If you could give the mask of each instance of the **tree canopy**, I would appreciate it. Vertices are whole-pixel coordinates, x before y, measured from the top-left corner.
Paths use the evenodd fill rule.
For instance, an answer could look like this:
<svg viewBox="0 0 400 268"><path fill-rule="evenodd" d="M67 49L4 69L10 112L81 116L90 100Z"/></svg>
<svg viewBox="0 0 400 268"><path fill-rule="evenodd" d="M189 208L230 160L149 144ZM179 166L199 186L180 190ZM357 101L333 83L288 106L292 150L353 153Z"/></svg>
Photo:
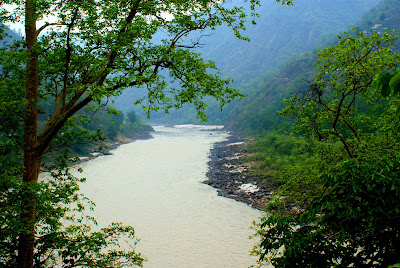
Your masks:
<svg viewBox="0 0 400 268"><path fill-rule="evenodd" d="M400 225L399 218L399 169L399 99L398 95L388 97L381 95L382 91L373 86L379 72L397 74L400 61L400 56L390 49L397 36L393 33L373 33L368 36L356 31L338 36L339 40L337 45L323 49L317 55L315 66L319 69L314 81L310 82L308 89L297 93L290 99L286 101L287 106L281 113L295 116L296 131L307 136L312 140L314 154L313 160L306 163L300 163L283 172L283 185L276 195L276 199L267 206L268 213L262 219L257 229L262 241L255 253L260 256L260 261L266 260L279 267L292 267L296 266L309 267L319 266L324 267L385 267L399 262Z"/></svg>
<svg viewBox="0 0 400 268"><path fill-rule="evenodd" d="M151 110L179 108L186 103L193 103L200 118L205 120L203 96L212 96L222 105L241 95L238 90L228 87L230 79L221 79L213 63L205 60L191 50L199 46L207 30L214 30L218 25L227 24L239 39L248 40L242 34L247 15L256 16L256 8L261 2L256 0L245 0L237 7L230 1L199 0L195 1L120 0L116 1L95 1L1 0L0 23L23 23L25 27L24 39L1 47L1 104L0 117L7 120L1 122L2 161L2 200L6 205L1 208L2 225L0 229L2 233L1 242L6 245L1 252L6 266L30 267L43 265L42 261L61 258L70 265L76 264L93 267L100 264L118 266L120 258L130 261L128 265L141 265L143 258L133 251L121 252L110 251L108 255L103 255L102 246L112 244L114 240L106 242L108 235L123 234L133 237L132 229L118 226L102 230L103 234L86 235L87 229L81 225L77 231L72 227L63 230L59 220L68 214L67 204L77 200L77 180L68 171L68 157L64 154L58 155L52 174L54 178L46 183L38 181L44 158L65 127L76 119L75 115L91 103L96 103L121 93L127 87L147 88L147 94L137 104L146 99L148 104L145 108L148 114ZM42 110L41 99L46 99L54 103L47 119L39 126L38 115ZM76 238L89 242L81 248L74 247L75 251L64 251L66 245ZM99 258L108 262L89 263L89 258ZM154 40L155 33L163 33L163 40ZM83 249L93 250L93 257L88 257ZM242 5L250 5L250 14L246 14ZM278 1L284 4L291 4L289 0ZM97 238L98 246L92 241L93 237ZM65 209L57 210L61 203ZM58 213L51 214L50 209L54 209ZM67 242L53 244L49 241ZM48 204L48 210L41 204ZM87 259L87 263L77 261ZM43 228L43 223L50 228ZM74 234L73 239L67 234Z"/></svg>

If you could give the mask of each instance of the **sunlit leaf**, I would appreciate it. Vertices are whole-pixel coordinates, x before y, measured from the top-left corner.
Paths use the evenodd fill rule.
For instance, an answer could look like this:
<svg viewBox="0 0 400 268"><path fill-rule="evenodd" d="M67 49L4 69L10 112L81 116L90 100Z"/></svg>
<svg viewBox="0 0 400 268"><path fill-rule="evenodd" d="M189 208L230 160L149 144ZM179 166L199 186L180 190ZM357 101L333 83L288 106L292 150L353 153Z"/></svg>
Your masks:
<svg viewBox="0 0 400 268"><path fill-rule="evenodd" d="M389 84L390 87L394 94L396 94L400 92L400 74L398 74L394 76L390 79Z"/></svg>
<svg viewBox="0 0 400 268"><path fill-rule="evenodd" d="M387 73L382 74L377 82L377 86L378 86L381 93L383 97L387 97L389 96L391 92L391 87L390 89L389 82L390 80L393 76L393 74L389 73L385 72Z"/></svg>

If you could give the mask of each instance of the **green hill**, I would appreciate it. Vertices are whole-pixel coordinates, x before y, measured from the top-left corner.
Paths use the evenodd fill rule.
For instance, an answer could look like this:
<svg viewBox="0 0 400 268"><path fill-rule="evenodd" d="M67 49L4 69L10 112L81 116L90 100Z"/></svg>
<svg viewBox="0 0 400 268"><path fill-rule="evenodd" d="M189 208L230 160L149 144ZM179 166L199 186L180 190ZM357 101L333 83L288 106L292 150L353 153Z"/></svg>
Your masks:
<svg viewBox="0 0 400 268"><path fill-rule="evenodd" d="M276 112L280 110L284 107L283 98L288 98L295 92L307 87L307 81L313 80L313 75L315 71L312 65L317 51L315 51L291 59L274 78L270 79L268 74L263 74L254 79L247 90L257 92L253 95L242 101L232 112L226 122L226 127L231 129L250 134L260 134L267 131L272 128L282 128L286 129L290 128L290 124L287 119L284 120L276 115ZM400 10L400 0L385 0L380 2L377 6L366 13L358 22L354 24L359 31L363 31L367 34L373 30L383 32L386 28L390 30L395 29L400 31L400 21L398 17ZM336 38L331 43L326 45L332 45L338 42ZM396 49L399 50L399 42L397 42Z"/></svg>
<svg viewBox="0 0 400 268"><path fill-rule="evenodd" d="M345 30L349 25L353 25L364 13L377 4L379 0L297 0L292 7L282 6L273 2L264 2L258 11L260 15L255 26L249 25L245 35L251 38L251 42L243 42L237 39L227 30L218 31L206 40L204 48L200 50L204 57L213 60L221 70L223 74L232 78L240 85L250 81L259 74L279 67L291 57L311 50L316 46L324 45L331 34Z"/></svg>
<svg viewBox="0 0 400 268"><path fill-rule="evenodd" d="M264 2L258 11L257 25L248 25L245 36L251 38L251 42L241 41L235 38L231 30L226 28L217 29L214 33L201 39L204 46L198 50L206 60L213 60L220 69L223 76L229 77L235 81L232 86L240 89L249 96L254 95L257 89L252 82L256 77L257 84L260 80L258 75L277 70L291 57L311 50L317 46L321 47L329 41L330 36L346 29L349 25L353 25L364 13L377 4L378 0L296 0L293 7L282 6L274 1ZM186 106L180 111L173 111L167 116L163 112L151 114L151 121L161 123L181 123L198 122L195 118L196 112L192 107ZM236 100L233 104L226 106L222 113L217 104L211 102L207 110L208 122L215 124L223 124L230 113L241 102ZM126 111L131 109L135 99L144 94L143 90L132 89L127 91L116 100L115 104L119 110ZM140 107L135 108L140 116L145 116Z"/></svg>

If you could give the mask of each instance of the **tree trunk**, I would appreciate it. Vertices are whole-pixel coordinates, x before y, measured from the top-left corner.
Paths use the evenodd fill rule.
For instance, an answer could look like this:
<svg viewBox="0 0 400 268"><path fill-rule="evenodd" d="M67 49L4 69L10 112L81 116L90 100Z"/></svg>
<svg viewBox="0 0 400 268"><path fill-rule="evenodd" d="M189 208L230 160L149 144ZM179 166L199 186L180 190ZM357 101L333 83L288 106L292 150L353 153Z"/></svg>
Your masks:
<svg viewBox="0 0 400 268"><path fill-rule="evenodd" d="M23 225L19 238L17 263L19 268L29 268L33 267L34 242L35 238L35 209L36 195L35 190L38 178L43 153L38 152L37 124L38 114L37 108L38 98L38 56L35 50L37 42L36 19L36 0L26 0L25 5L25 29L27 53L25 94L26 102L24 120L24 165L25 169L23 177L24 184L21 195L22 203L20 220Z"/></svg>
<svg viewBox="0 0 400 268"><path fill-rule="evenodd" d="M24 185L22 192L22 206L21 221L23 224L24 228L20 234L18 248L18 258L17 260L19 268L29 268L33 267L34 259L34 251L35 229L35 211L36 195L35 191L36 187L42 159L42 155L38 155L34 152L30 152L24 151L25 172L23 177Z"/></svg>

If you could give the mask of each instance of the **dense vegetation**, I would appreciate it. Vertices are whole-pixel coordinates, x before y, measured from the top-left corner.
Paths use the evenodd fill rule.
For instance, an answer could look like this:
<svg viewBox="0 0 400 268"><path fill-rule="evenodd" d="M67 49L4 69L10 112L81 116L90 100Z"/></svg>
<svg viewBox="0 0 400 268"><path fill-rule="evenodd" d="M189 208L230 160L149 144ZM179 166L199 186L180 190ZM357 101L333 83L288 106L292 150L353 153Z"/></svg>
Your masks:
<svg viewBox="0 0 400 268"><path fill-rule="evenodd" d="M85 5L69 2L49 1L39 7L27 0L26 14L27 40L17 40L11 45L12 36L1 46L0 99L0 265L11 267L71 266L96 267L142 265L144 258L135 251L135 236L133 227L115 224L95 232L90 229L90 223L96 221L85 216L84 209L91 206L91 202L79 194L79 183L84 182L71 174L70 167L76 159L70 156L87 153L94 148L87 145L106 139L117 142L122 137L148 129L133 111L124 114L103 106L103 102L120 94L122 90L133 86L146 95L137 104L145 104L145 113L182 107L185 103L193 103L194 109L185 111L185 116L204 118L205 96L216 98L212 112L242 94L228 86L230 79L222 79L212 62L205 62L191 50L201 45L190 33L198 30L202 36L227 23L239 39L243 39L242 10L225 6L213 9L208 1L162 1L153 6L135 0L135 6L123 1L85 1ZM260 34L262 50L269 39L284 38L277 43L269 43L270 51L247 53L223 34L215 39L221 46L215 46L203 55L218 55L217 59L228 71L223 75L234 75L249 94L249 99L230 107L227 127L258 138L245 149L252 153L247 158L264 182L279 186L256 228L260 243L253 251L259 258L260 263L268 262L278 267L384 267L400 262L400 139L399 132L400 82L397 34L390 29L398 29L399 0L384 0L357 24L358 29L339 35L335 43L326 33L337 28L324 21L330 16L344 27L355 12L372 5L377 1L332 1L316 5L322 1L308 1L302 6L303 22L289 20L284 26L293 30L295 25L315 25L312 29L294 31L281 36L279 30L271 35ZM37 29L30 23L55 10L62 10L58 15L59 25L44 24L43 29ZM278 62L293 54L330 43L325 49L295 56L282 65ZM118 244L127 238L132 247L122 251ZM326 13L339 4L347 12ZM282 66L277 75L268 72L267 67ZM38 180L39 171L49 171L49 178ZM173 20L158 15L164 12L175 13ZM16 20L17 12L12 16L2 13L2 19ZM212 123L224 123L225 117L215 116ZM231 56L238 56L233 59L220 54L221 47ZM59 27L43 36L41 30ZM168 32L165 37L157 38L158 31ZM261 27L270 28L265 20L260 22ZM288 11L286 18L292 12L298 17L298 10ZM265 61L274 55L276 62ZM258 1L250 1L254 9ZM267 17L272 19L274 10ZM309 12L317 7L318 12Z"/></svg>
<svg viewBox="0 0 400 268"><path fill-rule="evenodd" d="M399 82L399 58L398 53L400 43L392 30L400 30L398 15L399 1L384 0L370 11L356 24L358 30L343 34L327 48L292 58L276 76L259 76L258 83L253 83L257 93L244 100L231 115L226 126L237 131L258 137L244 148L249 154L246 160L252 167L253 172L263 178L259 183L279 185L273 199L265 209L266 213L256 227L261 241L253 253L260 257L260 263L268 262L280 267L385 267L400 262L399 195L400 178L399 169Z"/></svg>
<svg viewBox="0 0 400 268"><path fill-rule="evenodd" d="M252 83L248 85L252 93L242 101L235 108L230 114L225 124L226 128L253 135L259 135L264 133L272 128L285 128L290 127L291 123L285 123L288 119L284 120L275 114L284 107L282 99L290 97L295 92L300 92L309 86L307 81L312 81L317 70L313 66L317 52L316 48L314 51L292 57L282 68L277 75L266 74L261 74L254 79ZM399 20L398 22L399 2L396 0L386 0L381 2L364 15L355 25L358 30L369 34L375 30L379 32L383 33L386 27L389 31L396 30L400 30ZM328 37L324 46L333 45L336 41ZM400 51L400 42L398 40L393 46L394 51ZM338 32L331 36L334 38ZM377 27L375 29L370 27Z"/></svg>
<svg viewBox="0 0 400 268"><path fill-rule="evenodd" d="M289 60L276 77L259 77L259 80L254 83L255 89L255 93L244 100L231 112L225 124L226 128L250 135L257 135L264 134L271 129L276 128L283 130L291 127L291 121L277 116L277 112L281 110L284 106L283 99L288 97L295 91L305 89L308 85L306 81L311 79L315 72L313 68L314 54L308 53L301 56L295 57Z"/></svg>
<svg viewBox="0 0 400 268"><path fill-rule="evenodd" d="M134 246L136 242L134 228L117 223L97 231L92 231L90 227L96 224L95 220L85 215L84 210L93 208L93 204L79 193L79 184L86 180L72 175L69 168L79 159L72 156L86 155L102 146L106 146L115 140L121 135L128 137L136 133L140 133L148 128L132 111L125 120L122 113L108 112L96 105L90 109L85 110L68 120L48 148L41 167L41 171L49 171L46 180L42 180L29 189L37 195L36 218L36 236L34 262L36 267L51 266L59 266L62 261L64 266L75 265L94 267L101 267L116 264L123 258L127 265L140 265L145 259L135 252ZM21 58L12 53L7 52L10 47L4 46L1 50L2 55L0 64L2 68L0 88L0 209L0 266L9 267L17 267L16 263L18 248L18 241L21 230L24 230L24 223L20 218L23 201L20 194L25 188L21 178L24 171L23 162L24 100L23 79L24 69L15 68L21 66ZM54 104L49 97L42 96L39 105L38 127L39 131L43 130ZM132 242L132 248L123 251L119 249L119 243L126 239ZM11 49L19 49L22 39L18 39ZM14 79L9 79L12 72ZM12 44L10 37L7 43Z"/></svg>
<svg viewBox="0 0 400 268"><path fill-rule="evenodd" d="M97 109L102 106L102 102L118 95L127 87L146 88L148 93L136 103L146 102L146 112L162 109L166 111L190 102L195 106L197 116L205 119L203 97L213 97L221 106L242 95L237 90L229 87L230 80L221 78L213 63L204 61L193 49L201 44L189 37L191 33L200 34L223 25L228 25L235 36L241 39L247 39L241 35L247 15L255 17L254 11L259 4L257 0L243 1L252 7L245 11L241 7L227 6L225 1L124 1L46 1L26 0L22 6L20 1L7 0L0 3L14 5L10 9L0 6L0 23L22 22L25 28L25 37L12 43L2 43L0 63L0 115L2 119L0 133L1 166L0 175L0 199L2 203L0 210L0 265L8 267L76 266L91 267L115 267L141 265L144 259L136 251L133 227L115 224L96 232L91 231L83 213L85 200L79 193L79 182L84 181L73 176L70 171L71 161L67 143L96 138L100 135L90 123L90 110ZM122 116L111 118L100 111L98 115L106 135L113 139L117 137L123 121ZM155 43L153 37L158 31L165 34L161 42ZM130 241L125 249L118 248L122 236ZM39 173L45 169L50 173L49 178L39 180ZM134 127L138 120L134 114L128 114L130 124ZM289 4L291 0L280 0L281 4Z"/></svg>
<svg viewBox="0 0 400 268"><path fill-rule="evenodd" d="M294 116L294 131L307 137L308 139L279 136L279 141L269 134L261 149L268 152L264 161L266 169L277 169L276 163L279 163L279 170L271 177L281 184L273 199L266 207L267 212L257 227L261 242L254 253L260 256L260 262L267 261L278 267L308 266L313 267L350 266L383 267L400 262L400 228L399 192L400 180L399 130L400 122L398 108L400 104L398 78L400 58L391 48L397 37L387 32L382 34L372 33L367 36L357 31L354 35L346 34L340 36L338 44L324 49L317 54L316 66L318 73L308 87L294 95L286 101L287 105L282 111L282 115ZM385 84L384 74L390 74L393 79ZM268 151L273 146L274 150Z"/></svg>

